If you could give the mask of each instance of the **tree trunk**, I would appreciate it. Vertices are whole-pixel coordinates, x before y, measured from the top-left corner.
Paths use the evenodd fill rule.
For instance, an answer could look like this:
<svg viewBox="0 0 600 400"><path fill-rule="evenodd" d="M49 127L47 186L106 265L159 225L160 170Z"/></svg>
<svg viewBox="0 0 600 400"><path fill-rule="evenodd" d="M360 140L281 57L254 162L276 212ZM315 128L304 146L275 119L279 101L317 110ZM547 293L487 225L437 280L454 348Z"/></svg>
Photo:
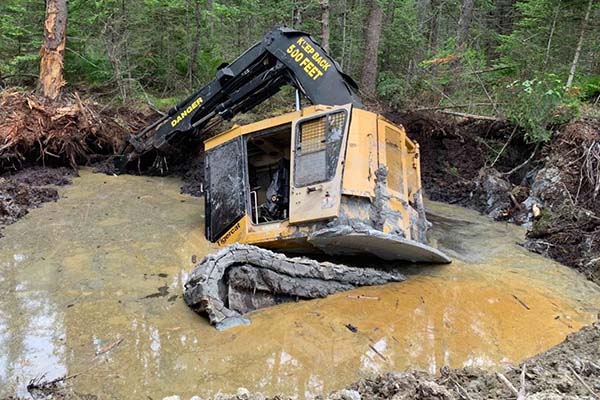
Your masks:
<svg viewBox="0 0 600 400"><path fill-rule="evenodd" d="M550 57L550 53L551 49L552 41L554 34L556 26L556 24L560 9L561 5L561 0L559 0L559 1L556 8L551 27L548 40L544 59L542 69L542 71L545 71Z"/></svg>
<svg viewBox="0 0 600 400"><path fill-rule="evenodd" d="M461 8L461 12L458 24L457 39L457 48L459 51L464 49L466 46L473 15L474 0L463 0Z"/></svg>
<svg viewBox="0 0 600 400"><path fill-rule="evenodd" d="M516 10L515 4L517 0L496 0L494 3L494 9L491 16L492 24L494 30L499 34L505 35L511 33L513 28L513 22L515 18Z"/></svg>
<svg viewBox="0 0 600 400"><path fill-rule="evenodd" d="M361 80L362 90L368 95L374 95L376 91L376 87L378 71L378 51L382 28L383 14L379 0L370 0L369 14L367 19L365 35L365 46Z"/></svg>
<svg viewBox="0 0 600 400"><path fill-rule="evenodd" d="M211 41L214 40L215 29L214 8L213 0L208 0L207 3L207 7L209 23L209 32L210 36L209 40Z"/></svg>
<svg viewBox="0 0 600 400"><path fill-rule="evenodd" d="M198 1L194 0L194 25L195 32L193 36L191 45L189 58L188 63L188 78L189 88L191 91L194 87L195 67L199 51L200 46L201 34L201 30L202 26L200 5Z"/></svg>
<svg viewBox="0 0 600 400"><path fill-rule="evenodd" d="M425 33L427 31L426 27L430 17L430 14L433 14L431 7L431 0L417 0L415 5L416 9L416 18L417 32L421 34Z"/></svg>
<svg viewBox="0 0 600 400"><path fill-rule="evenodd" d="M566 86L567 89L571 87L574 79L576 70L581 52L583 44L585 33L589 19L591 11L593 0L589 0L587 10L583 22L582 22L580 34L574 57L571 66Z"/></svg>
<svg viewBox="0 0 600 400"><path fill-rule="evenodd" d="M432 0L429 2L430 8L430 15L429 19L427 37L428 37L429 53L434 54L437 50L438 43L439 17L440 0Z"/></svg>
<svg viewBox="0 0 600 400"><path fill-rule="evenodd" d="M62 87L66 84L63 77L63 72L64 52L66 43L67 9L67 0L46 0L46 14L44 26L44 40L40 52L41 61L40 68L39 82L42 94L46 98L50 100L54 100L58 98L61 92Z"/></svg>
<svg viewBox="0 0 600 400"><path fill-rule="evenodd" d="M329 52L330 32L329 24L330 16L330 9L329 0L320 0L321 12L322 10L321 17L321 26L322 30L321 37L321 44L323 49L327 52Z"/></svg>
<svg viewBox="0 0 600 400"><path fill-rule="evenodd" d="M347 37L346 33L347 27L347 18L348 6L347 4L348 0L343 0L343 8L342 31L342 42L341 59L341 63L342 69L345 69L346 65L345 61L346 57L346 47Z"/></svg>
<svg viewBox="0 0 600 400"><path fill-rule="evenodd" d="M295 29L301 29L302 21L302 14L301 5L299 4L299 0L295 0L293 4L292 17L292 27Z"/></svg>
<svg viewBox="0 0 600 400"><path fill-rule="evenodd" d="M391 46L387 46L385 40L386 36L385 29L382 33L383 37L383 48L381 60L380 64L384 70L388 70L392 69L392 65L391 60L393 52ZM396 2L392 0L393 1L388 1L386 13L384 14L383 21L383 27L389 27L394 23Z"/></svg>

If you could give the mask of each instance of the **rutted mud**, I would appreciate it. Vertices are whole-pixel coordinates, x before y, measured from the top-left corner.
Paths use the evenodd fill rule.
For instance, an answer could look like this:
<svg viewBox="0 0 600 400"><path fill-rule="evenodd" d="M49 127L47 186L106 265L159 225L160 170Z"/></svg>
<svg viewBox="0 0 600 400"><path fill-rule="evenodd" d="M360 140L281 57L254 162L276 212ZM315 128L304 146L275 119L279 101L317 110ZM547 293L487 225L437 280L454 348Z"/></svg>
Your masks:
<svg viewBox="0 0 600 400"><path fill-rule="evenodd" d="M72 176L76 174L75 171L65 168L53 168L35 167L26 169L13 173L5 173L0 176L0 237L2 237L2 231L3 226L11 224L15 222L20 218L27 214L29 209L38 207L42 204L49 201L56 201L58 198L58 192L55 186L61 186L69 184Z"/></svg>
<svg viewBox="0 0 600 400"><path fill-rule="evenodd" d="M441 366L478 366L495 369L506 363L520 361L562 341L566 335L595 320L600 306L600 288L571 270L517 246L525 232L517 227L493 222L471 211L436 203L428 204L434 226L432 239L455 260L450 266L406 268L407 282L340 293L321 300L285 304L252 313L252 324L218 333L174 295L180 294L193 261L213 250L203 237L202 200L179 194L180 180L126 176L114 177L83 171L71 186L60 189L60 200L32 211L19 222L5 228L0 244L0 339L0 397L20 392L29 380L46 373L49 380L59 376L80 374L68 382L76 393L119 398L159 398L175 394L186 397L236 391L240 387L269 394L311 397L344 387L359 378L380 372L417 368L436 373Z"/></svg>

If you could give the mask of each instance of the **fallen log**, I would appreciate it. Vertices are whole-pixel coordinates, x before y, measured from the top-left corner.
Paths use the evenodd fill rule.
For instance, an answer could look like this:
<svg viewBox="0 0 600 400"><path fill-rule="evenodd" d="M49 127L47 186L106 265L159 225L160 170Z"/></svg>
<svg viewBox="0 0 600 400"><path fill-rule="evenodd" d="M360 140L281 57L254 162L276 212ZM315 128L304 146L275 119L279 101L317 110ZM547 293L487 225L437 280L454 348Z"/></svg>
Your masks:
<svg viewBox="0 0 600 400"><path fill-rule="evenodd" d="M506 120L507 119L497 117L480 115L467 113L458 112L454 111L440 110L441 111L437 111L437 112L453 116L460 117L468 119L482 120L500 122L505 122Z"/></svg>

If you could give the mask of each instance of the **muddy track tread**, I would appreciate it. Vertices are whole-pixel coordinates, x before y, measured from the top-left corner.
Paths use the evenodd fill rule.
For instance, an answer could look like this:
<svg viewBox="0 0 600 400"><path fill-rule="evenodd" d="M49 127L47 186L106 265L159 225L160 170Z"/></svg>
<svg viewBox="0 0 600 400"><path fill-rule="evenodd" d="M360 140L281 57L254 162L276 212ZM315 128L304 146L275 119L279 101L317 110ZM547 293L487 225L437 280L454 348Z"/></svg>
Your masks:
<svg viewBox="0 0 600 400"><path fill-rule="evenodd" d="M228 307L227 290L231 280L236 287L252 291L258 290L283 295L295 296L301 298L317 298L361 286L376 285L406 280L403 274L393 271L385 271L368 268L350 267L345 265L318 261L301 257L290 257L251 245L234 244L205 257L190 273L184 289L184 300L194 311L208 316L210 323L221 329L229 326L249 323L248 319L238 312Z"/></svg>

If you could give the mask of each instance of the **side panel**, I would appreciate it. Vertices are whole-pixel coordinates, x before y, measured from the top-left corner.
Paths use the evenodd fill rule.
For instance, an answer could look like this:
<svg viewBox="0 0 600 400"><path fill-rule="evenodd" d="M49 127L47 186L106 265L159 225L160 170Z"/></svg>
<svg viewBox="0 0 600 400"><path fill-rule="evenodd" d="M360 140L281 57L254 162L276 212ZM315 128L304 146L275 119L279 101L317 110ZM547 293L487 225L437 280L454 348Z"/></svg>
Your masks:
<svg viewBox="0 0 600 400"><path fill-rule="evenodd" d="M247 214L232 225L224 234L220 236L216 242L218 246L222 247L230 245L234 243L239 242L245 243L244 239L247 232L247 228L249 224L249 218Z"/></svg>
<svg viewBox="0 0 600 400"><path fill-rule="evenodd" d="M378 166L377 123L377 115L373 113L359 109L353 107L352 114L352 122L349 129L348 141L344 166L343 179L343 194L348 195L375 198L375 172Z"/></svg>
<svg viewBox="0 0 600 400"><path fill-rule="evenodd" d="M205 211L206 236L211 242L215 242L233 226L245 213L247 200L246 196L247 190L246 186L245 147L242 137L238 137L206 152L205 175L206 182Z"/></svg>
<svg viewBox="0 0 600 400"><path fill-rule="evenodd" d="M332 108L329 112L320 113L296 121L292 126L291 182L290 187L290 223L295 223L319 220L335 217L339 212L341 197L341 185L346 146L351 115L351 105Z"/></svg>
<svg viewBox="0 0 600 400"><path fill-rule="evenodd" d="M387 179L386 186L390 197L389 204L392 210L399 213L399 220L395 221L388 221L384 226L384 233L386 233L386 226L401 226L406 238L411 239L410 224L410 217L408 191L408 168L412 168L412 159L409 160L407 149L407 139L404 129L393 125L383 118L378 118L379 163L387 168Z"/></svg>

